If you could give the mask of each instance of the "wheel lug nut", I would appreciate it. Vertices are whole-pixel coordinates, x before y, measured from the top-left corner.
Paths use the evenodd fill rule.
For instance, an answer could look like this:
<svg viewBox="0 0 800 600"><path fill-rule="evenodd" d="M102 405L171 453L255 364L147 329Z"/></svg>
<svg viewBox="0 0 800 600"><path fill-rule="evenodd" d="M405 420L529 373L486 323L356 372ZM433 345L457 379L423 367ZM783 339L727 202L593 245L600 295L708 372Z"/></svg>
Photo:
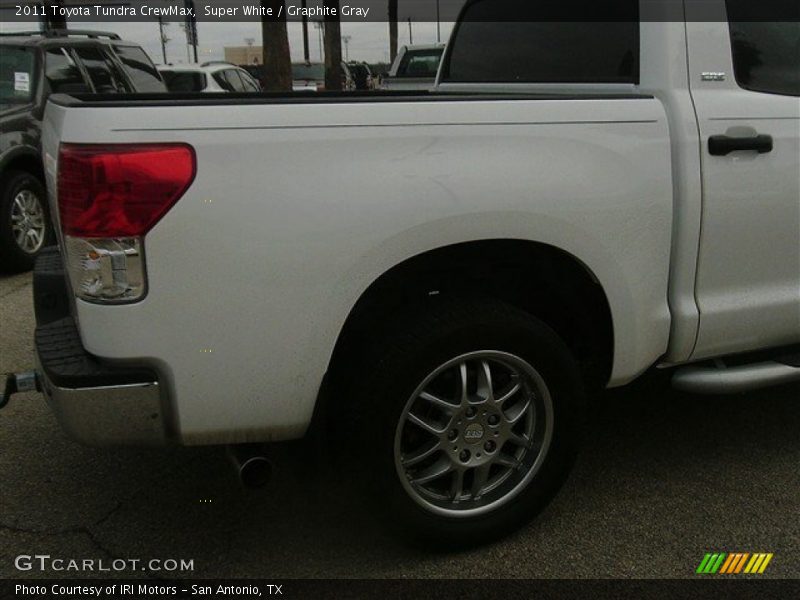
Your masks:
<svg viewBox="0 0 800 600"><path fill-rule="evenodd" d="M499 418L498 416L493 414L488 417L488 421L489 425L494 426L496 426L499 422Z"/></svg>
<svg viewBox="0 0 800 600"><path fill-rule="evenodd" d="M459 459L463 462L467 462L470 458L470 454L469 450L464 450L463 449L459 455Z"/></svg>
<svg viewBox="0 0 800 600"><path fill-rule="evenodd" d="M466 415L469 419L470 418L474 417L476 413L476 409L473 407L468 407L466 411Z"/></svg>
<svg viewBox="0 0 800 600"><path fill-rule="evenodd" d="M452 429L448 434L448 440L452 441L456 439L458 436L458 432L456 429Z"/></svg>
<svg viewBox="0 0 800 600"><path fill-rule="evenodd" d="M496 448L496 443L492 440L487 440L484 445L484 449L488 452L493 452Z"/></svg>

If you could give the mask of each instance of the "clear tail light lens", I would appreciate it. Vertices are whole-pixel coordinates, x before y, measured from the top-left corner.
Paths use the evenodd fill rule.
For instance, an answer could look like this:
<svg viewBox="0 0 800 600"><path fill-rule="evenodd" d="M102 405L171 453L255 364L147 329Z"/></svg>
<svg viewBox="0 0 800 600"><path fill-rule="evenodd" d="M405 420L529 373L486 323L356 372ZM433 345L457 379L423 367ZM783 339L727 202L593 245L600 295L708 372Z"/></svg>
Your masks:
<svg viewBox="0 0 800 600"><path fill-rule="evenodd" d="M141 299L146 292L146 275L144 261L144 237L181 197L192 183L196 170L196 159L193 149L185 144L143 144L87 145L63 144L59 152L58 175L58 202L60 223L64 236L67 267L74 292L80 298L95 302L131 302Z"/></svg>
<svg viewBox="0 0 800 600"><path fill-rule="evenodd" d="M85 300L100 302L134 301L143 297L146 293L142 238L83 238L64 236L67 256L67 267L75 294Z"/></svg>

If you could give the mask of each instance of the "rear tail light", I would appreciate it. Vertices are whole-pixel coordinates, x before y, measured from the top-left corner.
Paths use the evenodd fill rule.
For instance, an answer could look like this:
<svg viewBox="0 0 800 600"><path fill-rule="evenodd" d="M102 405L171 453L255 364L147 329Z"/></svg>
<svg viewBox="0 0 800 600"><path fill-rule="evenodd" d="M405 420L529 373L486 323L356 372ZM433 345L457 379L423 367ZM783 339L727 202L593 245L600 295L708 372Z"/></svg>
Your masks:
<svg viewBox="0 0 800 600"><path fill-rule="evenodd" d="M161 219L190 186L195 176L196 161L193 149L185 144L143 144L85 145L63 144L59 151L58 174L58 202L60 222L64 237L68 269L74 291L79 298L96 302L131 302L143 298L146 288L146 276L143 258L145 234Z"/></svg>

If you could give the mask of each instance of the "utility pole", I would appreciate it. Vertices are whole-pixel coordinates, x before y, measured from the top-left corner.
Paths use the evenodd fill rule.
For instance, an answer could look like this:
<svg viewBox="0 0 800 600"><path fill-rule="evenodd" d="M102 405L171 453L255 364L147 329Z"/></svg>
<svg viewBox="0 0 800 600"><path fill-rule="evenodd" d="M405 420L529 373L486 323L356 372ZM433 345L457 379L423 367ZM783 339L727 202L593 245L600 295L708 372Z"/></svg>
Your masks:
<svg viewBox="0 0 800 600"><path fill-rule="evenodd" d="M440 0L436 0L436 9L437 31L437 43L441 43L441 37L440 14Z"/></svg>
<svg viewBox="0 0 800 600"><path fill-rule="evenodd" d="M307 0L302 0L301 5L303 9L302 24L303 45L304 55L304 61L308 64L310 61L309 39L308 28L308 18L305 14L305 10L307 7Z"/></svg>
<svg viewBox="0 0 800 600"><path fill-rule="evenodd" d="M389 62L393 63L397 54L398 48L398 0L388 0L389 42Z"/></svg>
<svg viewBox="0 0 800 600"><path fill-rule="evenodd" d="M256 38L248 37L244 39L247 49L245 53L245 64L258 64L258 60L254 57L251 61L250 55L251 57L251 49L253 46ZM263 48L262 50L262 61L263 59Z"/></svg>
<svg viewBox="0 0 800 600"><path fill-rule="evenodd" d="M408 17L409 40L409 45L413 45L413 35L411 17Z"/></svg>
<svg viewBox="0 0 800 600"><path fill-rule="evenodd" d="M315 27L318 31L319 53L319 58L320 62L324 62L323 47L323 36L324 28L323 21L320 19L313 21Z"/></svg>
<svg viewBox="0 0 800 600"><path fill-rule="evenodd" d="M168 64L167 62L166 45L169 40L166 34L165 28L165 24L163 20L163 17L159 15L157 18L159 26L159 30L163 60L163 64Z"/></svg>
<svg viewBox="0 0 800 600"><path fill-rule="evenodd" d="M347 35L344 36L342 36L342 42L344 43L345 47L345 61L349 63L349 43L353 36Z"/></svg>
<svg viewBox="0 0 800 600"><path fill-rule="evenodd" d="M195 17L188 14L185 18L185 30L187 42L187 62L190 62L188 51L188 46L192 46L194 57L194 63L198 63L198 53L197 48L198 42L197 25ZM193 15L195 10L194 0L184 0L184 5Z"/></svg>

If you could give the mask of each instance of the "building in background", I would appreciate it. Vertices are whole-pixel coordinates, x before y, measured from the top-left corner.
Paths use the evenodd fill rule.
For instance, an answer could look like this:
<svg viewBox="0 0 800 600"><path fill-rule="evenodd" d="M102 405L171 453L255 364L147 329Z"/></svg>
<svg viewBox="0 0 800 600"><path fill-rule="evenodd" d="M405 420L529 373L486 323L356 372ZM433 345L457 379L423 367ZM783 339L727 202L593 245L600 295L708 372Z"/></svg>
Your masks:
<svg viewBox="0 0 800 600"><path fill-rule="evenodd" d="M262 62L263 51L261 46L249 45L247 46L240 46L224 47L224 53L225 61L233 64L242 65L246 64L253 65L260 65Z"/></svg>

